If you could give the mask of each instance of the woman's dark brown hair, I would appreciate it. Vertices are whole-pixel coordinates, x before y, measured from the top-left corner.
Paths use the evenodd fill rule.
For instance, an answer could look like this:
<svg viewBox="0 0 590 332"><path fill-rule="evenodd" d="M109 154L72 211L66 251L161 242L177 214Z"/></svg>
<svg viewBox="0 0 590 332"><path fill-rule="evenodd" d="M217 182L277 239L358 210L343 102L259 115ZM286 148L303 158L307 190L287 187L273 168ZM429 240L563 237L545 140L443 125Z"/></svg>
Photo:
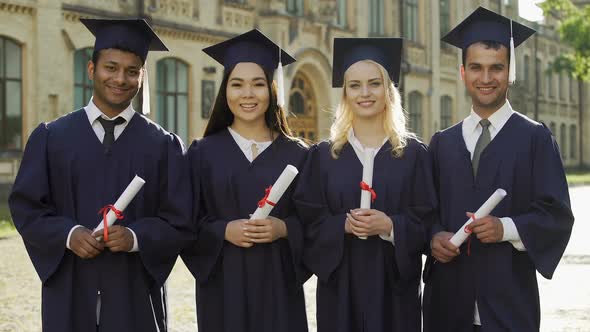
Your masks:
<svg viewBox="0 0 590 332"><path fill-rule="evenodd" d="M214 104L212 110L210 118L208 122L203 136L206 137L225 129L233 123L234 116L229 107L227 102L226 91L229 77L234 68L230 70L226 70ZM272 74L264 70L265 76L268 84L269 92L269 106L264 115L265 123L271 131L271 138L275 132L288 138L293 139L292 134L286 119L286 113L282 108L277 105L277 88L272 79Z"/></svg>

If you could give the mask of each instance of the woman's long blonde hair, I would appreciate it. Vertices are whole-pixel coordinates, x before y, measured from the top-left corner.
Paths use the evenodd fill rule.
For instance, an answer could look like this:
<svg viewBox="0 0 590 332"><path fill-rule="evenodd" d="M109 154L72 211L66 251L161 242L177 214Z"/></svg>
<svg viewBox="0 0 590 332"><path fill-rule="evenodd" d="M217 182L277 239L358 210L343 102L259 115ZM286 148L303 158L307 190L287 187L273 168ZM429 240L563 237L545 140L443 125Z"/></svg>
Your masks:
<svg viewBox="0 0 590 332"><path fill-rule="evenodd" d="M402 107L401 96L398 90L393 83L384 67L372 60L364 60L361 62L370 63L376 65L381 74L386 91L385 96L385 106L383 122L383 127L385 132L392 147L392 154L396 157L401 157L406 146L409 138L415 138L414 134L410 132L406 126L407 120L405 111ZM335 119L330 129L331 153L333 158L337 159L343 147L348 141L347 135L352 125L354 115L347 104L346 99L346 79L345 81L341 100L336 109Z"/></svg>

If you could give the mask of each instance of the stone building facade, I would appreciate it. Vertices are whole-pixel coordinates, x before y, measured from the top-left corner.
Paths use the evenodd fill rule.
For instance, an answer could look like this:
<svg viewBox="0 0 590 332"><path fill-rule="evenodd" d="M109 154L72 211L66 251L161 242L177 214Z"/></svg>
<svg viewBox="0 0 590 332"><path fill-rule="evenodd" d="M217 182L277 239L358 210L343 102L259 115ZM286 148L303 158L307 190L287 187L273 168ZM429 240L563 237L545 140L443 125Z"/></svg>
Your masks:
<svg viewBox="0 0 590 332"><path fill-rule="evenodd" d="M91 95L91 83L86 76L86 65L90 57L94 38L79 22L79 18L98 18L142 17L149 20L172 52L151 52L146 63L150 79L152 119L178 134L188 143L202 134L223 75L223 68L203 53L201 49L255 27L261 30L297 58L296 63L285 68L285 79L291 124L297 134L315 141L328 137L333 111L340 99L341 89L331 89L331 71L332 41L334 37L405 36L403 73L400 86L413 130L428 143L433 133L463 119L470 111L469 99L459 76L460 52L441 43L439 38L480 4L510 17L518 17L517 0L441 0L100 0L0 0L0 183L9 184L13 181L27 137L40 122L48 121L86 105ZM588 139L590 118L583 116L590 96L581 103L579 97L588 96L589 86L580 84L565 74L546 72L553 58L568 48L562 45L549 23L538 27L539 33L517 50L519 82L509 93L515 109L550 125L562 148L564 163L569 166L587 165L590 155Z"/></svg>

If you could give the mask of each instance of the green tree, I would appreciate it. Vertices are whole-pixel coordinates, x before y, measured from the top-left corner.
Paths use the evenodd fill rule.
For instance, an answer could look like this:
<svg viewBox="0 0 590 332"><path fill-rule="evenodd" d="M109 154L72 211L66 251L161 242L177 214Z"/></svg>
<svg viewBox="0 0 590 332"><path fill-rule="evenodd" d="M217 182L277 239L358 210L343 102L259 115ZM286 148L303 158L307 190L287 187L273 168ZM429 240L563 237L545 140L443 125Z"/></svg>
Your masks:
<svg viewBox="0 0 590 332"><path fill-rule="evenodd" d="M570 72L576 79L590 83L590 6L586 5L582 7L576 5L570 0L547 0L539 5L543 10L545 16L551 16L557 19L559 23L557 30L562 41L572 47L572 51L568 53L562 54L554 61L553 66L556 71L560 71L564 70Z"/></svg>
<svg viewBox="0 0 590 332"><path fill-rule="evenodd" d="M579 129L579 168L585 168L584 157L584 99L584 82L590 82L590 5L577 5L572 0L546 0L540 5L546 17L554 17L558 22L557 30L561 40L572 48L571 52L560 54L552 64L552 70L569 72L578 81L579 107L578 117Z"/></svg>

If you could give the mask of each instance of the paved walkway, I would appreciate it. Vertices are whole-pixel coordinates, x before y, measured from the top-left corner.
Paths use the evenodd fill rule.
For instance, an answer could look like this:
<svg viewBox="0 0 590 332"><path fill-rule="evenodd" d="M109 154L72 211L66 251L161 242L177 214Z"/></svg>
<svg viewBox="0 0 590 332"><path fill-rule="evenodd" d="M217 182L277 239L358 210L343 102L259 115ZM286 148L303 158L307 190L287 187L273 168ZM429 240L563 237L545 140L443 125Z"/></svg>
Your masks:
<svg viewBox="0 0 590 332"><path fill-rule="evenodd" d="M539 276L542 310L542 332L590 332L590 238L590 206L590 186L571 189L572 203L576 218L573 233L564 258L551 281L546 280ZM0 240L0 332L40 332L40 283L27 255L19 235ZM196 332L196 323L194 297L194 279L179 259L168 282L170 326L170 332ZM315 287L316 279L312 278L305 284L309 326L311 332L315 332Z"/></svg>

